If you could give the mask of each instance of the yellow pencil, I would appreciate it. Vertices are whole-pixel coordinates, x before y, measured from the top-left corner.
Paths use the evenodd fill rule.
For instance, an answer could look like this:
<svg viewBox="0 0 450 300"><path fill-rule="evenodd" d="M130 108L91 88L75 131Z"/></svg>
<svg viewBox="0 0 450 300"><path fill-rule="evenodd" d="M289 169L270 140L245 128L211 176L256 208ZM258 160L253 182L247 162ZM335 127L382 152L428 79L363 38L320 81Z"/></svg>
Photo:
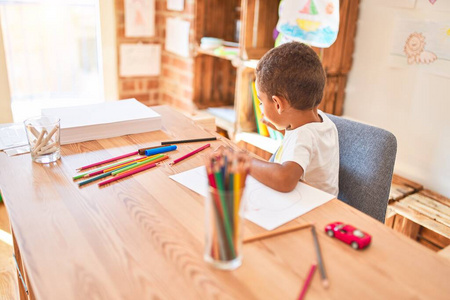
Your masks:
<svg viewBox="0 0 450 300"><path fill-rule="evenodd" d="M103 170L103 174L104 173L111 171L127 166L140 162L153 158L158 155L153 155L155 156L146 157L129 162L119 165Z"/></svg>
<svg viewBox="0 0 450 300"><path fill-rule="evenodd" d="M167 155L158 154L157 157L151 158L148 159L135 164L136 165L131 165L122 169L118 170L112 172L112 176L115 176L122 173L126 172L130 172L135 169L152 164L156 163L169 158Z"/></svg>
<svg viewBox="0 0 450 300"><path fill-rule="evenodd" d="M238 241L239 231L239 214L240 200L241 194L240 196L241 190L242 192L240 183L241 181L240 177L240 173L236 172L234 174L234 180L233 184L234 190L234 221L235 231L234 229L235 235L235 239L236 243Z"/></svg>

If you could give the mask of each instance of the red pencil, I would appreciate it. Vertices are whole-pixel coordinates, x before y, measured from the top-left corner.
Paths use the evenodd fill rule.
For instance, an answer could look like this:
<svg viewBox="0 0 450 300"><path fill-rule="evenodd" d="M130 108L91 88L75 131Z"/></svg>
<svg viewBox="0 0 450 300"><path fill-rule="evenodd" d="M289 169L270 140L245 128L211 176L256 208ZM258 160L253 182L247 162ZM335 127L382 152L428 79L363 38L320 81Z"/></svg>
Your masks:
<svg viewBox="0 0 450 300"><path fill-rule="evenodd" d="M209 145L211 144L207 144L203 146L183 156L173 161L170 165L173 165L193 155L211 146Z"/></svg>
<svg viewBox="0 0 450 300"><path fill-rule="evenodd" d="M317 265L314 261L313 264L311 266L310 270L306 279L303 285L302 289L298 298L298 300L302 300L304 296L305 295L311 281L317 266Z"/></svg>
<svg viewBox="0 0 450 300"><path fill-rule="evenodd" d="M134 152L133 152L116 157L112 158L102 161L85 166L78 168L77 171L83 170L86 169L103 164L113 161L121 159L127 157L135 155L139 153L140 152L136 151Z"/></svg>
<svg viewBox="0 0 450 300"><path fill-rule="evenodd" d="M156 166L156 163L151 163L153 164L146 165L140 166L142 167L136 168L118 175L110 179L103 181L98 184L99 186L103 186L104 185L123 178L126 177L130 176L139 172L152 168Z"/></svg>

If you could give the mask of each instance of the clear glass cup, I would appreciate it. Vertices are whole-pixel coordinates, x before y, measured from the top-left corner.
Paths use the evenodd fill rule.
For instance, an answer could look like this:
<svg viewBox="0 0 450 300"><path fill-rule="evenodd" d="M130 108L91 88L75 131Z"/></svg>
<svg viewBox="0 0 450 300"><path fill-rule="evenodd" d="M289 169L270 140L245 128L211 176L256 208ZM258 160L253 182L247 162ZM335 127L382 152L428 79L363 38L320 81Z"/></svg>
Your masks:
<svg viewBox="0 0 450 300"><path fill-rule="evenodd" d="M50 163L60 159L60 119L55 117L45 116L36 117L30 118L24 121L26 131L31 155L33 161L39 163Z"/></svg>
<svg viewBox="0 0 450 300"><path fill-rule="evenodd" d="M205 201L205 213L206 217L205 222L205 248L204 257L205 261L217 268L224 270L232 270L238 268L242 263L242 237L245 202L243 196L243 190L229 191L221 191L210 187Z"/></svg>

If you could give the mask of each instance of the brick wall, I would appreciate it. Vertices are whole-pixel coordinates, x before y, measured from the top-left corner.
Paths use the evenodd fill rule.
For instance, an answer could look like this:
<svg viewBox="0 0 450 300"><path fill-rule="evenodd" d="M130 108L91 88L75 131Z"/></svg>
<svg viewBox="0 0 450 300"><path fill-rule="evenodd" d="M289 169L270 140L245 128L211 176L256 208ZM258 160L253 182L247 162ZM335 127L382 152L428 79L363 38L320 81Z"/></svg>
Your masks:
<svg viewBox="0 0 450 300"><path fill-rule="evenodd" d="M119 56L121 52L119 48L121 43L134 43L138 42L147 43L157 43L161 44L161 76L143 77L118 77L118 84L119 98L122 99L133 97L147 105L168 104L190 112L194 109L193 101L193 58L185 58L169 52L164 49L165 37L166 18L171 17L175 17L191 22L190 38L191 44L194 40L194 28L195 0L185 0L185 4L184 11L180 12L167 10L167 0L155 0L155 36L148 38L128 38L124 36L124 0L115 0L117 39L117 52ZM119 65L120 56L117 61Z"/></svg>

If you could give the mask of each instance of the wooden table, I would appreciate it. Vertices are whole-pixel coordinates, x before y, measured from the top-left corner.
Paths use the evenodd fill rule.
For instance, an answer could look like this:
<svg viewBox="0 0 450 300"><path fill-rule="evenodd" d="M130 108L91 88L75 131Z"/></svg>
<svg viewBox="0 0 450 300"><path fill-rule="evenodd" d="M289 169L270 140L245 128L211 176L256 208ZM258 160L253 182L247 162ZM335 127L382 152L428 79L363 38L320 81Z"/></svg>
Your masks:
<svg viewBox="0 0 450 300"><path fill-rule="evenodd" d="M208 299L213 298L236 299L296 299L312 262L316 259L311 231L303 230L245 245L243 265L235 271L222 271L212 268L203 261L204 221L203 197L170 179L168 175L175 174L201 165L204 152L174 166L164 165L102 188L94 184L79 188L72 180L77 167L132 151L140 147L156 145L162 140L203 137L212 135L182 115L165 106L153 108L163 116L163 130L154 132L62 146L62 159L51 165L42 165L31 162L30 155L10 157L0 152L0 186L7 208L14 233L15 251L33 299ZM443 299L450 295L450 262L362 213L335 199L286 225L309 222L316 222L330 287L324 290L317 271L305 299L393 299L412 298ZM355 251L348 245L326 236L323 229L326 224L341 219L373 235L372 245L364 251ZM181 144L172 157L178 157L204 143ZM247 220L244 235L251 236L265 231ZM232 143L225 139L211 143L213 147ZM26 297L21 284L21 297Z"/></svg>

